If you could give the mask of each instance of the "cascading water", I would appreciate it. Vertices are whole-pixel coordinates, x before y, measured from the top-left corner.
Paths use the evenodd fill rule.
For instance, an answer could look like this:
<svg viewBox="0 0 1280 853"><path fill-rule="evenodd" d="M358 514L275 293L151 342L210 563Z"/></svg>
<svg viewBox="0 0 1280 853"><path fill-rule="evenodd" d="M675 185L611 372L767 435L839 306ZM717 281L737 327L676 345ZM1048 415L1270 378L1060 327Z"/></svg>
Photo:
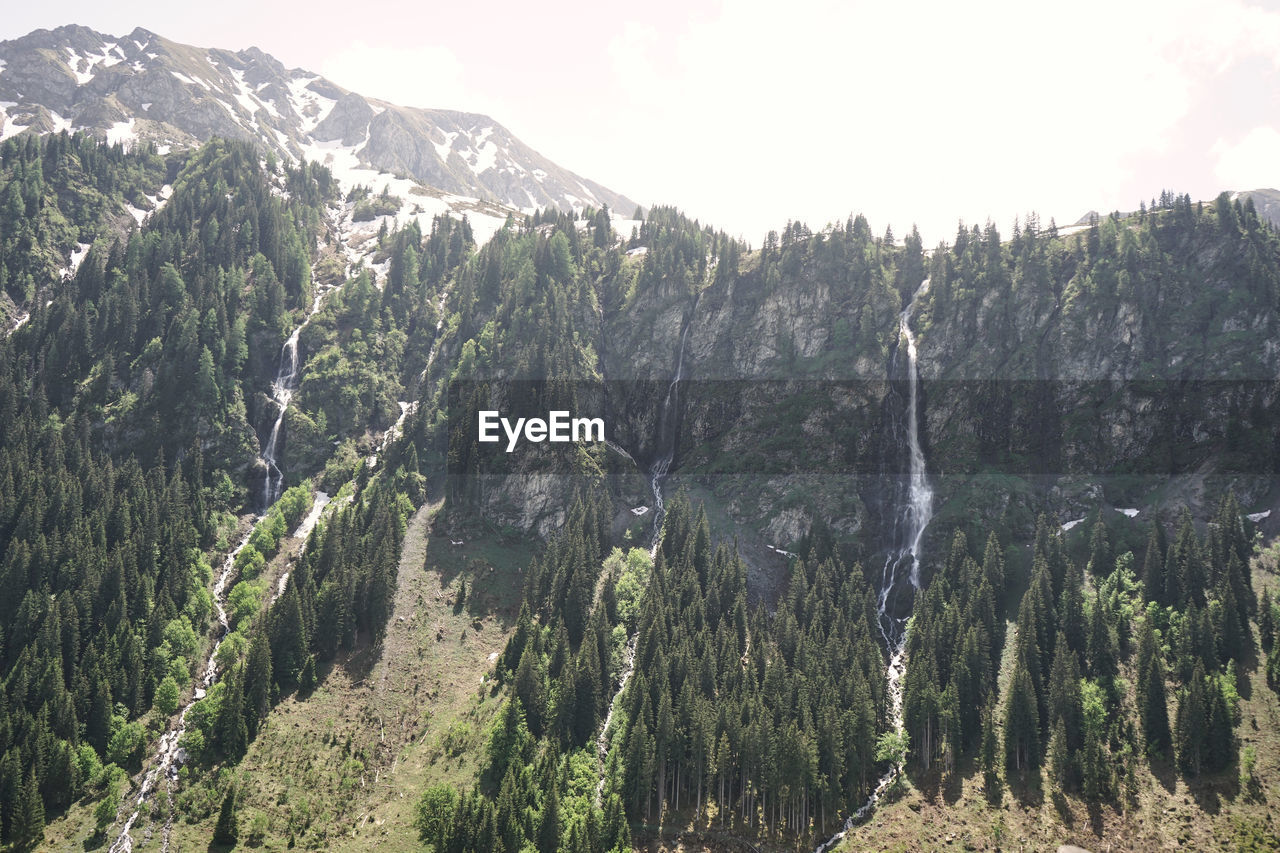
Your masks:
<svg viewBox="0 0 1280 853"><path fill-rule="evenodd" d="M178 767L182 762L180 740L185 733L187 713L194 704L205 696L217 677L217 653L229 631L229 621L225 606L228 589L234 570L236 556L246 546L253 531L252 526L235 547L225 558L213 591L213 597L216 619L216 638L205 662L203 673L190 701L183 707L176 726L161 736L151 768L144 776L138 793L134 801L134 809L109 849L109 853L130 853L133 841L129 833L162 776L171 782L177 775ZM166 823L162 849L167 849L169 823Z"/></svg>
<svg viewBox="0 0 1280 853"><path fill-rule="evenodd" d="M659 410L656 448L658 455L649 472L651 488L654 496L654 516L650 555L655 556L661 543L664 506L662 487L674 458L678 424L680 384L684 378L684 361L688 336L698 299L695 295L689 318L682 330L675 371ZM596 739L599 776L595 793L595 803L599 807L605 784L604 767L609 746L608 733L617 706L617 702L633 673L638 634L631 637L626 647L626 660L616 690ZM611 447L628 459L632 458L628 451L609 441Z"/></svg>
<svg viewBox="0 0 1280 853"><path fill-rule="evenodd" d="M177 776L179 765L185 760L179 743L186 730L185 721L191 706L204 697L218 676L216 655L230 628L225 605L234 571L235 558L248 542L254 530L250 527L238 544L225 558L213 590L213 600L216 617L214 642L204 663L203 673L191 698L182 708L177 726L165 732L159 740L151 767L144 775L132 811L110 848L108 853L131 853L133 842L130 831L163 775L169 784L170 816L165 823L161 849L167 850L172 814L172 783ZM268 466L262 494L263 513L280 497L283 484L283 473L276 462L280 431L285 414L298 385L298 341L301 331L311 320L332 288L320 288L317 292L306 318L291 334L282 347L281 365L272 389L272 398L280 409L260 458Z"/></svg>
<svg viewBox="0 0 1280 853"><path fill-rule="evenodd" d="M674 459L678 429L680 402L680 384L684 377L684 364L687 340L699 299L695 296L688 321L684 325L681 335L675 372L660 407L657 426L656 458L649 471L651 489L654 496L654 519L650 553L655 554L660 543L665 504L662 488Z"/></svg>
<svg viewBox="0 0 1280 853"><path fill-rule="evenodd" d="M262 507L264 512L279 498L283 491L284 475L278 464L279 438L285 416L298 385L299 366L298 355L298 345L301 332L308 325L331 288L319 288L315 296L312 305L302 323L294 329L281 348L280 366L275 380L272 385L272 401L276 404L278 412L260 457L266 468L262 493Z"/></svg>
<svg viewBox="0 0 1280 853"><path fill-rule="evenodd" d="M272 399L279 411L260 456L266 465L266 474L264 479L262 503L264 508L271 506L283 491L283 473L277 463L278 440L285 415L296 387L298 337L301 326L285 341L281 351L281 366L272 387Z"/></svg>
<svg viewBox="0 0 1280 853"><path fill-rule="evenodd" d="M884 565L878 599L879 626L889 655L887 674L890 719L894 731L902 728L902 679L905 669L906 626L907 617L898 615L890 606L892 596L905 580L914 591L919 589L922 539L933 513L933 492L928 480L924 454L920 443L919 426L920 415L916 340L910 326L910 320L919 297L927 291L929 282L926 278L899 317L900 337L906 351L908 395L905 418L905 431L908 471L905 488L897 490L901 499L893 523L893 540ZM895 782L901 770L895 764L880 778L868 800L847 820L841 830L817 848L813 853L824 853L845 837L850 830L868 817L885 791Z"/></svg>

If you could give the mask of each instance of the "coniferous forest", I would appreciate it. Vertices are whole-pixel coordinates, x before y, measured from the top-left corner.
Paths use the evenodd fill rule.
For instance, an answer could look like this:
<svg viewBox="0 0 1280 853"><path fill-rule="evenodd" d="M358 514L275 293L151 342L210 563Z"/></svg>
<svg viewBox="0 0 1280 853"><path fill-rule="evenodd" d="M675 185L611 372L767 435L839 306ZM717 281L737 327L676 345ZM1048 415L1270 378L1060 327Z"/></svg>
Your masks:
<svg viewBox="0 0 1280 853"><path fill-rule="evenodd" d="M344 186L327 167L218 137L196 148L126 147L64 132L0 142L0 841L6 849L287 848L602 853L640 849L1006 849L1060 844L1280 850L1273 812L1280 772L1280 588L1275 503L1280 236L1249 199L1194 200L1176 191L1068 230L1028 215L1009 234L961 225L953 241L927 250L918 232L878 235L860 214L817 230L793 221L755 247L670 208L513 211L491 237L451 213L402 220L390 189ZM601 414L609 440L495 456L473 431L477 411L492 405Z"/></svg>

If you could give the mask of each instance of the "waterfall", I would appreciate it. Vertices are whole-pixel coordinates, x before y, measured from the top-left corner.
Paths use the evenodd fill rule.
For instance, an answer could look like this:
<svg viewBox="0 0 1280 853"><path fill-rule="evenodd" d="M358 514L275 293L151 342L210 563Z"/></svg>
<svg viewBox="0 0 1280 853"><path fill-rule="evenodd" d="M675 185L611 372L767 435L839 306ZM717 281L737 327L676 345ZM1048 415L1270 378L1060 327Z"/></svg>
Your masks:
<svg viewBox="0 0 1280 853"><path fill-rule="evenodd" d="M910 320L920 296L928 291L929 280L925 279L906 308L899 314L899 334L906 351L908 396L905 419L905 433L908 467L908 475L904 490L899 490L900 503L894 519L893 538L883 569L878 599L879 626L889 657L887 675L890 716L893 729L902 730L902 677L905 671L906 617L900 617L890 611L890 597L894 590L906 580L914 591L920 588L920 567L923 535L932 517L934 495L928 480L924 454L920 442L919 428L920 416L917 342L910 326ZM901 768L892 765L878 781L870 797L845 823L842 829L816 849L813 853L824 853L845 837L852 828L865 820L874 809L879 799L898 778Z"/></svg>
<svg viewBox="0 0 1280 853"><path fill-rule="evenodd" d="M675 371L659 410L657 429L656 457L649 470L651 490L654 496L654 519L650 553L655 555L660 543L665 504L662 488L675 456L680 410L680 384L684 378L684 365L687 341L699 298L695 296L688 319L685 323L681 335Z"/></svg>
<svg viewBox="0 0 1280 853"><path fill-rule="evenodd" d="M278 465L277 453L281 426L296 387L298 338L301 326L291 334L282 347L280 368L272 387L272 399L279 410L261 456L267 468L264 480L262 503L264 509L269 508L278 498L283 488L283 473Z"/></svg>
<svg viewBox="0 0 1280 853"><path fill-rule="evenodd" d="M658 455L649 470L651 488L654 496L654 516L650 555L655 556L661 543L664 506L662 487L674 458L679 416L680 384L684 378L684 363L688 336L699 299L696 295L689 316L682 330L675 371L659 409L656 451ZM620 697L634 671L638 633L631 636L627 644L625 663L604 720L597 734L596 743L599 778L595 790L595 804L599 808L605 784L604 770L609 746L608 733ZM628 459L633 458L626 450L612 442L608 442L609 446Z"/></svg>
<svg viewBox="0 0 1280 853"><path fill-rule="evenodd" d="M262 491L262 508L265 513L283 493L284 474L279 465L279 439L283 421L299 382L298 346L300 334L318 310L330 288L319 288L315 296L312 305L302 323L296 327L282 345L279 370L272 386L272 399L278 410L276 417L260 456L266 468Z"/></svg>
<svg viewBox="0 0 1280 853"><path fill-rule="evenodd" d="M109 849L109 853L130 853L133 842L129 832L162 776L171 783L178 776L178 767L187 759L179 743L186 730L186 717L192 705L205 697L207 691L215 682L217 675L216 655L229 631L229 621L225 605L236 557L247 544L253 532L251 526L234 549L226 555L213 590L213 600L216 618L215 641L205 661L203 673L191 698L182 708L176 727L165 732L157 745L155 759L150 770L145 773L130 816L123 825L116 839ZM163 847L167 848L168 826L166 822ZM170 803L170 820L172 820L172 803Z"/></svg>
<svg viewBox="0 0 1280 853"><path fill-rule="evenodd" d="M235 558L248 542L253 532L253 525L225 558L213 589L213 602L215 611L214 642L204 663L203 671L191 698L183 705L176 727L167 730L160 738L151 768L144 773L132 812L109 849L109 853L131 853L133 842L130 831L162 777L167 781L170 800L169 816L164 827L161 849L167 851L172 817L172 784L178 775L178 768L187 759L179 743L186 730L186 718L191 706L203 698L217 679L218 671L216 655L229 631L229 621L225 606L234 572ZM272 387L272 397L279 411L260 457L267 467L262 494L263 513L281 496L284 474L278 466L279 436L285 413L298 386L298 342L301 331L311 320L332 288L318 288L307 316L292 332L282 347L280 367Z"/></svg>
<svg viewBox="0 0 1280 853"><path fill-rule="evenodd" d="M899 317L901 346L899 353L905 350L908 393L904 423L896 425L904 432L908 467L907 481L896 490L898 503L894 518L891 543L883 569L878 602L881 634L890 653L902 645L906 619L890 609L890 597L908 581L913 591L920 587L919 567L923 534L932 516L933 491L928 482L924 455L920 442L919 427L920 423L918 357L916 340L909 324L919 296L928 290L927 278Z"/></svg>

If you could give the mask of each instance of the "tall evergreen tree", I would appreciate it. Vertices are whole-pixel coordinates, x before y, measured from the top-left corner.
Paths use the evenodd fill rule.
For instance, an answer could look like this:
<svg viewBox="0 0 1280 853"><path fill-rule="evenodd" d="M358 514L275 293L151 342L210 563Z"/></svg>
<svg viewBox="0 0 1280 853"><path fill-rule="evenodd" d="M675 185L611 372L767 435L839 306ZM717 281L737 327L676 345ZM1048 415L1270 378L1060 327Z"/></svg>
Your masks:
<svg viewBox="0 0 1280 853"><path fill-rule="evenodd" d="M1036 705L1035 692L1025 661L1020 659L1016 665L1005 709L1004 729L1006 766L1010 773L1032 771L1040 766L1040 742L1039 717Z"/></svg>
<svg viewBox="0 0 1280 853"><path fill-rule="evenodd" d="M1203 665L1197 662L1192 676L1186 687L1182 690L1176 716L1174 740L1179 768L1188 775L1198 778L1204 766L1207 745L1208 707L1205 689L1205 675Z"/></svg>

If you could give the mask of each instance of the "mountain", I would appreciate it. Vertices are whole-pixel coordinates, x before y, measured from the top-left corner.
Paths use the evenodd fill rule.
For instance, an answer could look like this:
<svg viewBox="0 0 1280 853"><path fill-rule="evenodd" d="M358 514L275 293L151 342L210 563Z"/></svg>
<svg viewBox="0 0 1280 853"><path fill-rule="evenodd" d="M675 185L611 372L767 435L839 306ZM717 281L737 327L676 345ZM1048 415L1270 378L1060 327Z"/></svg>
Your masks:
<svg viewBox="0 0 1280 853"><path fill-rule="evenodd" d="M1272 189L1258 189L1249 191L1240 192L1238 196L1241 201L1252 200L1260 217L1275 226L1280 227L1280 190Z"/></svg>
<svg viewBox="0 0 1280 853"><path fill-rule="evenodd" d="M521 210L553 206L565 211L604 206L629 215L636 206L632 200L550 162L488 116L449 110L409 108L361 96L309 71L289 68L256 47L236 52L183 45L141 28L122 37L103 34L82 26L69 25L0 43L0 105L3 109L3 138L24 132L89 131L112 142L153 141L163 153L175 146L195 146L214 137L253 140L282 156L328 163L345 185L362 183L379 192L387 182L407 178L432 189L414 193L455 207L471 199Z"/></svg>
<svg viewBox="0 0 1280 853"><path fill-rule="evenodd" d="M1227 193L1231 201L1238 201L1242 204L1248 201L1252 201L1260 218L1276 227L1280 227L1280 190L1272 189L1257 189ZM1090 210L1066 228L1074 229L1090 225L1094 221L1100 219L1103 215L1094 210ZM1134 211L1125 211L1122 216L1127 217L1133 215Z"/></svg>
<svg viewBox="0 0 1280 853"><path fill-rule="evenodd" d="M862 215L817 232L793 221L755 250L668 207L633 223L545 208L528 215L359 165L356 144L331 141L344 188L325 167L263 154L256 137L116 146L87 134L25 132L0 142L0 314L15 313L0 335L0 851L227 847L623 853L678 841L692 850L1028 849L1277 849L1271 805L1280 794L1280 606L1274 602L1280 514L1280 236L1249 201L1168 196L1139 216L1106 215L1068 236L1029 217L1007 239L990 223L927 253L918 234L879 237ZM512 453L476 435L479 411L512 415L602 415L605 441L528 440ZM457 210L465 197L475 218L414 214L412 206Z"/></svg>

